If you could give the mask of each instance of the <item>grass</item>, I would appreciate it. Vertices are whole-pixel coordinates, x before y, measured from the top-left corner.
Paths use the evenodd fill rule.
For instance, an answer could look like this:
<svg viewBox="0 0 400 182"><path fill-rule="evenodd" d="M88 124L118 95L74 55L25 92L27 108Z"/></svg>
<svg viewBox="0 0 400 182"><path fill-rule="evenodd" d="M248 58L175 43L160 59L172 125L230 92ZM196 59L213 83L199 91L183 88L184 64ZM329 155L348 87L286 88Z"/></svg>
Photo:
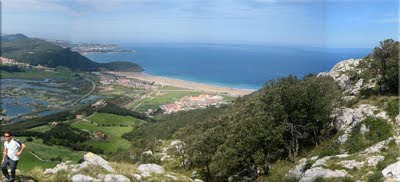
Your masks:
<svg viewBox="0 0 400 182"><path fill-rule="evenodd" d="M0 69L0 74L2 79L11 79L9 78L18 79L43 79L47 78L64 79L70 79L75 77L75 76L74 72L68 70L53 72L49 72L36 69L28 69L24 72L9 72L1 70Z"/></svg>
<svg viewBox="0 0 400 182"><path fill-rule="evenodd" d="M130 147L131 143L127 140L121 137L124 134L130 132L134 129L138 128L141 125L145 123L145 121L133 118L129 116L121 116L112 114L96 113L87 119L101 125L96 125L84 120L79 120L75 123L71 125L74 127L91 132L102 131L107 137L102 140L91 140L84 142L94 147L103 149L106 154L110 154L115 152L121 149L126 149Z"/></svg>
<svg viewBox="0 0 400 182"><path fill-rule="evenodd" d="M43 125L41 126L36 127L26 130L29 131L34 131L44 133L48 131L52 128L50 125Z"/></svg>
<svg viewBox="0 0 400 182"><path fill-rule="evenodd" d="M117 126L122 125L133 126L137 126L140 124L142 124L141 120L134 118L130 116L124 116L112 114L104 113L96 113L86 118L86 119L93 122L98 124L99 125L108 125Z"/></svg>
<svg viewBox="0 0 400 182"><path fill-rule="evenodd" d="M295 163L284 160L279 160L272 165L270 171L270 175L258 178L258 181L264 181L283 182L295 182L299 180L295 178L287 176L289 170L293 168L296 164Z"/></svg>

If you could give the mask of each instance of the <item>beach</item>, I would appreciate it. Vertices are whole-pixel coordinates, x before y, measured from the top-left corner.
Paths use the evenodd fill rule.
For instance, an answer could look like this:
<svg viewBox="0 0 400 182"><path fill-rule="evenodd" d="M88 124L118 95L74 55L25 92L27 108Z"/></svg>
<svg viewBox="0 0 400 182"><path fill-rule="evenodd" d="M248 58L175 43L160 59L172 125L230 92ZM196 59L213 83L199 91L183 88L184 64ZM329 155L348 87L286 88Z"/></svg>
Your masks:
<svg viewBox="0 0 400 182"><path fill-rule="evenodd" d="M255 91L256 90L234 88L219 86L209 84L193 82L189 81L172 78L160 76L150 75L150 74L134 72L107 72L109 73L136 79L150 82L154 82L158 84L171 86L183 88L200 91L210 92L215 93L232 95L237 96L241 96L249 94Z"/></svg>

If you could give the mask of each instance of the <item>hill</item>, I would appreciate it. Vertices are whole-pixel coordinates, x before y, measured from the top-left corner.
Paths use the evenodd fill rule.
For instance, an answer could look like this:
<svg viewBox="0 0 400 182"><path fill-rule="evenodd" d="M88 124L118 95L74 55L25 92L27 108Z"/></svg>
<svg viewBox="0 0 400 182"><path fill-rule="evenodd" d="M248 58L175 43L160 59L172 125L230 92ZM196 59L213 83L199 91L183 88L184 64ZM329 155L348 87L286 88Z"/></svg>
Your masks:
<svg viewBox="0 0 400 182"><path fill-rule="evenodd" d="M34 38L30 38L22 34L13 34L11 35L6 35L1 37L2 42L1 49L2 53L2 57L10 58L22 62L35 66L39 65L46 66L53 68L60 66L64 66L69 68L73 70L88 71L99 71L103 70L114 71L126 71L139 72L144 70L138 64L127 62L96 63L76 52L71 51L69 48L64 48L60 46L46 41L41 39Z"/></svg>

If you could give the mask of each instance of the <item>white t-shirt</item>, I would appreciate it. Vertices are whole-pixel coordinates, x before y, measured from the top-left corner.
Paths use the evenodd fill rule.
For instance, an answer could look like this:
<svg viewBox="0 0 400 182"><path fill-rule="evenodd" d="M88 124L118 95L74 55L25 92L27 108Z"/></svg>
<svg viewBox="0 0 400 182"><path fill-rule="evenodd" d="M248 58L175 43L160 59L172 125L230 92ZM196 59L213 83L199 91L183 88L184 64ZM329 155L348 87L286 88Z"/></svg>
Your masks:
<svg viewBox="0 0 400 182"><path fill-rule="evenodd" d="M6 141L4 143L4 148L7 149L7 155L10 159L16 161L20 159L18 158L20 157L16 156L16 154L19 150L20 149L22 144L21 142L14 139L13 138L10 142Z"/></svg>

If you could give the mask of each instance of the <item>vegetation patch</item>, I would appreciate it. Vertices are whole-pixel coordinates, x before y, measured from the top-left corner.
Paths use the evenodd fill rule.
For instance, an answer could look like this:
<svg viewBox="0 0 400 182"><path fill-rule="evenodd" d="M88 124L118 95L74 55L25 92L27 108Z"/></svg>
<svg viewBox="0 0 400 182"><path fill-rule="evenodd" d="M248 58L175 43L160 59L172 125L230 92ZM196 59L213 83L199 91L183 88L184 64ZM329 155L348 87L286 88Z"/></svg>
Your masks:
<svg viewBox="0 0 400 182"><path fill-rule="evenodd" d="M367 118L353 128L348 139L344 145L345 149L350 153L355 153L363 150L379 142L387 139L392 136L392 129L390 124L388 124L386 120L379 118L367 117ZM368 130L364 133L360 132L363 124L367 129Z"/></svg>

